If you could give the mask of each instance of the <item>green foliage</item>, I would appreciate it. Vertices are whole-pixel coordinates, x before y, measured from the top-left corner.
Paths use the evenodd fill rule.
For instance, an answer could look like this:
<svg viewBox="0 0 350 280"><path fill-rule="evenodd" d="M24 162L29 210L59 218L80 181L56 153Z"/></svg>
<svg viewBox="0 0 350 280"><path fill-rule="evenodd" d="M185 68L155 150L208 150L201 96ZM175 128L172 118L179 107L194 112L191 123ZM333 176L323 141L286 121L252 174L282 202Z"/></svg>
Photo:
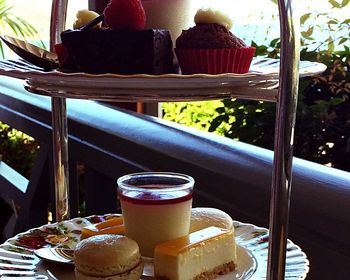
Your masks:
<svg viewBox="0 0 350 280"><path fill-rule="evenodd" d="M332 18L330 14L313 13L309 12L301 16L301 59L321 62L327 65L327 71L319 76L300 79L296 125L294 144L294 152L295 156L323 164L350 171L350 38L350 19L341 21L336 18ZM199 120L191 119L185 124L198 127L195 123L208 122L208 124L201 124L200 128L234 139L270 149L273 149L276 107L274 103L233 99L228 99L215 104L217 113L211 113L212 119ZM274 58L278 58L280 51L280 40L277 38L264 45L257 45L253 40L252 44L256 49L256 55ZM337 1L328 0L334 9L341 9L348 5L350 0ZM315 32L328 32L327 39L320 42L314 38ZM185 103L177 106L177 112L182 112L183 108L192 109L190 103ZM164 106L167 118L176 121L168 107ZM196 107L196 116L200 116L200 108ZM326 26L322 26L319 22L327 22Z"/></svg>
<svg viewBox="0 0 350 280"><path fill-rule="evenodd" d="M301 24L301 43L304 49L307 49L316 52L323 51L329 54L337 50L338 50L339 46L344 45L349 42L350 38L349 30L350 26L350 19L340 20L332 15L332 13L321 13L311 12L305 14L301 16L300 20ZM349 6L350 0L334 1L336 0L328 0L334 10L342 9ZM319 34L325 34L325 38L316 40L315 38Z"/></svg>
<svg viewBox="0 0 350 280"><path fill-rule="evenodd" d="M35 158L38 146L35 140L21 132L18 131L0 122L0 153L2 156L2 160L7 163L13 168L25 176L28 177ZM5 0L0 0L0 26L1 34L12 35L12 34L22 38L29 38L35 40L40 46L44 47L44 44L39 37L37 32L34 27L23 19L16 16L13 11L9 1ZM0 53L3 58L4 56L4 50L2 42L0 42Z"/></svg>
<svg viewBox="0 0 350 280"><path fill-rule="evenodd" d="M24 176L28 178L36 155L37 154L38 144L35 140L27 135L12 128L7 125L0 122L0 153L2 156L2 160L8 164L13 168Z"/></svg>
<svg viewBox="0 0 350 280"><path fill-rule="evenodd" d="M221 106L222 102L217 100L215 101L192 102L182 103L163 103L163 119L164 119L200 129L204 130L208 130L211 120L219 114L215 111L217 107ZM219 125L218 130L220 129Z"/></svg>
<svg viewBox="0 0 350 280"><path fill-rule="evenodd" d="M14 8L10 5L8 0L0 0L0 26L1 34L12 35L12 34L18 37L26 39L32 39L41 47L45 48L45 44L40 38L35 28L30 24L23 19L16 16L12 10ZM4 49L2 41L0 41L0 53L3 58L4 56Z"/></svg>
<svg viewBox="0 0 350 280"><path fill-rule="evenodd" d="M340 2L339 2L335 0L328 0L330 4L333 4L331 5L335 8L342 8L349 4L350 1L348 0L343 0Z"/></svg>

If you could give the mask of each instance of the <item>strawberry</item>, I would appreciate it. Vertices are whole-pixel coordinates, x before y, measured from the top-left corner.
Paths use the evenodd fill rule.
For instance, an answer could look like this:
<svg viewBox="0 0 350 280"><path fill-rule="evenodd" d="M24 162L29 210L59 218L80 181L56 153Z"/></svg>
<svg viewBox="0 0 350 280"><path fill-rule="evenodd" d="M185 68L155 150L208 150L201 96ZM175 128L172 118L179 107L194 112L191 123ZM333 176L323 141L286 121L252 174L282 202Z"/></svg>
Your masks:
<svg viewBox="0 0 350 280"><path fill-rule="evenodd" d="M108 4L104 11L105 22L108 27L114 30L118 30L122 29L127 30L140 30L144 28L146 23L146 17L144 9L142 5L141 0L111 0Z"/></svg>
<svg viewBox="0 0 350 280"><path fill-rule="evenodd" d="M64 63L67 58L67 53L66 49L63 44L55 44L54 47L55 52L57 55L59 62L61 65L64 64Z"/></svg>

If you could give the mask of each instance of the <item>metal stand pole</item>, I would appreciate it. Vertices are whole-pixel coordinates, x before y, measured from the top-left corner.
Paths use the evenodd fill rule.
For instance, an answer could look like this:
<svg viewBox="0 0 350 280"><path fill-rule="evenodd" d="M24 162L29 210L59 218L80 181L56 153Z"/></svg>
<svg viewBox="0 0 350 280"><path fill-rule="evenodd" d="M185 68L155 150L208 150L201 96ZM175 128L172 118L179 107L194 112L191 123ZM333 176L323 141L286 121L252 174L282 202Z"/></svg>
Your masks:
<svg viewBox="0 0 350 280"><path fill-rule="evenodd" d="M288 229L290 198L292 171L293 143L298 92L298 85L299 77L298 68L300 56L299 53L300 42L299 33L299 19L293 15L292 0L278 0L280 19L281 49L279 87L279 91L277 103L277 110L275 130L274 155L274 165L272 183L270 210L268 269L267 274L267 279L272 280L282 280L285 276L286 249ZM293 22L297 22L296 26Z"/></svg>
<svg viewBox="0 0 350 280"><path fill-rule="evenodd" d="M66 102L65 98L52 97L52 118L53 140L54 181L55 185L56 217L56 221L62 221L70 218L69 199L69 181L68 168L68 134L67 123ZM59 41L59 37L65 26L68 0L53 0L52 5L50 31L50 47L53 51L53 46Z"/></svg>

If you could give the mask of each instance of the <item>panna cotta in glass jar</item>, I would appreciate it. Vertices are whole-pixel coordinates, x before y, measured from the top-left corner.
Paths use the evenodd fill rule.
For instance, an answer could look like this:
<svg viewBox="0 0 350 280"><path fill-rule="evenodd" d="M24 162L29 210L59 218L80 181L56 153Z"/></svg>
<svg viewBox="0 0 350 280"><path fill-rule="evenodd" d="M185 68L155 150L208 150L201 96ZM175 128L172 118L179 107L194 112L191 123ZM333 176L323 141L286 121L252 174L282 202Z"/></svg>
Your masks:
<svg viewBox="0 0 350 280"><path fill-rule="evenodd" d="M153 257L155 246L160 243L177 238L188 235L189 233L194 180L192 177L183 174L159 172L146 172L127 175L118 179L118 194L121 205L125 228L125 235L133 239L138 243L142 256L149 257Z"/></svg>

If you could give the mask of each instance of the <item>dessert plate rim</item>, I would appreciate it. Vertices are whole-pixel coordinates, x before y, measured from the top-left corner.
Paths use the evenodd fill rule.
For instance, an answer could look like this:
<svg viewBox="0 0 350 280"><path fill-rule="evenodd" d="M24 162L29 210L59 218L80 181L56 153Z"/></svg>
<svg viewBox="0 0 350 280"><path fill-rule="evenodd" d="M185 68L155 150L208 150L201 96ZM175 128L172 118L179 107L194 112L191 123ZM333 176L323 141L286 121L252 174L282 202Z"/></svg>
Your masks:
<svg viewBox="0 0 350 280"><path fill-rule="evenodd" d="M57 223L44 225L40 227L31 229L7 240L4 244L0 245L0 273L11 273L19 279L23 279L24 275L29 275L35 279L43 279L34 277L39 277L49 276L48 268L52 271L52 263L47 263L40 260L34 253L35 249L26 247L22 243L35 236L45 236L45 239L40 238L42 244L37 245L41 248L45 246L60 246L63 248L73 248L79 239L81 228L106 218L121 215L119 214L108 214L104 215L96 215L80 218L80 217ZM239 254L244 254L246 263L240 264L243 268L229 274L227 279L247 280L248 279L261 280L266 279L267 256L268 246L268 230L251 224L243 223L237 221L233 221L238 249ZM286 279L305 279L309 269L309 262L304 252L289 239L287 245L286 272ZM226 276L222 276L217 279L226 280ZM34 240L28 240L35 244Z"/></svg>
<svg viewBox="0 0 350 280"><path fill-rule="evenodd" d="M25 80L25 87L29 92L47 96L67 98L128 102L134 102L193 101L230 98L236 98L271 101L277 101L277 96L279 64L279 59L263 58L254 58L250 73L244 74L238 74L230 73L214 75L204 74L183 75L179 74L150 75L144 74L127 75L109 74L96 75L84 73L64 73L57 70L46 72L37 67L22 61L14 61L10 60L0 61L0 75L2 75ZM300 77L315 75L323 72L327 67L321 63L302 61L300 71Z"/></svg>
<svg viewBox="0 0 350 280"><path fill-rule="evenodd" d="M239 74L235 73L209 74L204 74L202 73L186 75L178 74L162 74L158 75L144 74L134 74L126 75L109 73L101 74L92 74L81 72L64 72L57 69L46 71L23 60L4 60L0 61L0 74L22 79L37 78L59 77L70 82L74 82L73 78L77 79L81 78L90 79L110 78L117 79L119 83L122 79L127 81L136 79L159 80L168 79L185 80L183 81L201 78L213 79L222 78L233 78L238 80L238 81L252 78L256 81L271 79L278 79L280 67L280 60L278 59L263 57L254 57L250 69L248 73ZM299 65L299 73L300 77L310 76L319 74L325 71L327 67L324 63L316 62L306 61L302 60Z"/></svg>

